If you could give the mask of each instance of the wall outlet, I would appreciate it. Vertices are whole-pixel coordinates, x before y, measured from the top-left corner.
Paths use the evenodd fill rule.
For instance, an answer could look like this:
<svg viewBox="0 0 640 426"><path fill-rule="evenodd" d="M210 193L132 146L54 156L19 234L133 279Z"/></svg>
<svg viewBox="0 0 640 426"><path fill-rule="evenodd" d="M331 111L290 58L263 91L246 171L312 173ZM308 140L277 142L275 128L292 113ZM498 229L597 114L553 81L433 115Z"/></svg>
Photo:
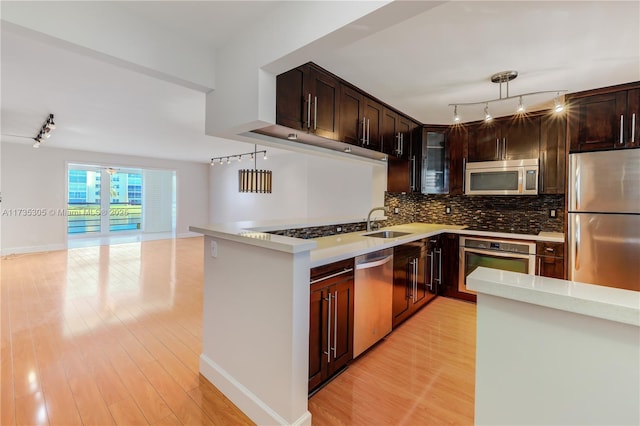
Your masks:
<svg viewBox="0 0 640 426"><path fill-rule="evenodd" d="M217 258L218 254L218 246L217 241L213 240L212 239L210 247L211 253L211 257L216 258Z"/></svg>
<svg viewBox="0 0 640 426"><path fill-rule="evenodd" d="M451 214L452 211L450 206L446 206L445 209L445 214Z"/></svg>
<svg viewBox="0 0 640 426"><path fill-rule="evenodd" d="M555 209L549 209L549 217L552 218L556 218L557 216L557 210Z"/></svg>
<svg viewBox="0 0 640 426"><path fill-rule="evenodd" d="M394 214L399 214L399 207L394 207Z"/></svg>
<svg viewBox="0 0 640 426"><path fill-rule="evenodd" d="M342 228L343 227L339 226L337 227L336 228L336 232L338 233L342 232Z"/></svg>

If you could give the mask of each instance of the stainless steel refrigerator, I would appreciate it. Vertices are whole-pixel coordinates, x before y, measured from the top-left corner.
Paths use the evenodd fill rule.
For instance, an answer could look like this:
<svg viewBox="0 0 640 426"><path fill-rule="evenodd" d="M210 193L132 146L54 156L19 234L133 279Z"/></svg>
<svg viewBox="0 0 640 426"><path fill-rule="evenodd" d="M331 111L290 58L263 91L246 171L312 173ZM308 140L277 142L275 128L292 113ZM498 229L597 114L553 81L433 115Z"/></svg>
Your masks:
<svg viewBox="0 0 640 426"><path fill-rule="evenodd" d="M625 149L621 150L570 154L569 159L568 218L569 268L569 279L580 282L640 291L640 149Z"/></svg>

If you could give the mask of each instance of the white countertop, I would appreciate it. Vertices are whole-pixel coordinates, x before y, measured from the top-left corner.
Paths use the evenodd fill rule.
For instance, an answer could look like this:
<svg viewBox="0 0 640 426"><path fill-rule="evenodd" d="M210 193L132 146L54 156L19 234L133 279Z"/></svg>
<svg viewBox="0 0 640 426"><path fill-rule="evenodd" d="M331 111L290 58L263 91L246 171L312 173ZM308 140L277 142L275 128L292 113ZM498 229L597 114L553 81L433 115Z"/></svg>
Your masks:
<svg viewBox="0 0 640 426"><path fill-rule="evenodd" d="M265 231L270 231L359 222L366 221L361 218L330 218L326 219L312 219L260 221L249 221L199 226L190 226L190 231L211 236L290 253L296 253L304 251L311 251L311 267L319 266L378 250L418 240L443 233L448 233L536 241L564 242L564 235L560 233L541 232L537 235L469 230L464 226L443 224L413 223L386 227L381 229L407 232L411 235L394 238L375 238L363 236L367 231L338 234L331 236L309 239L302 239L270 234Z"/></svg>
<svg viewBox="0 0 640 426"><path fill-rule="evenodd" d="M467 277L467 287L479 293L491 295L547 307L628 324L640 327L640 292L616 288L511 272L494 269L479 267Z"/></svg>

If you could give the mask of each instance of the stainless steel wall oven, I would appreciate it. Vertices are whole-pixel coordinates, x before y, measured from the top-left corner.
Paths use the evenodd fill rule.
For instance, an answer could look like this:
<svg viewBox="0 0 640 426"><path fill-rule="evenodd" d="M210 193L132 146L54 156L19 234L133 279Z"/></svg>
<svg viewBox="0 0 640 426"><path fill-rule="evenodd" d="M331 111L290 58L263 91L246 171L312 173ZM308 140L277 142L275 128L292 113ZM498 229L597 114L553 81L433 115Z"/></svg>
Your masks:
<svg viewBox="0 0 640 426"><path fill-rule="evenodd" d="M460 237L459 251L460 261L458 287L458 291L471 294L476 294L475 292L466 288L466 277L479 266L522 273L534 275L535 270L536 243L528 241L504 240L490 239L475 237L463 237Z"/></svg>

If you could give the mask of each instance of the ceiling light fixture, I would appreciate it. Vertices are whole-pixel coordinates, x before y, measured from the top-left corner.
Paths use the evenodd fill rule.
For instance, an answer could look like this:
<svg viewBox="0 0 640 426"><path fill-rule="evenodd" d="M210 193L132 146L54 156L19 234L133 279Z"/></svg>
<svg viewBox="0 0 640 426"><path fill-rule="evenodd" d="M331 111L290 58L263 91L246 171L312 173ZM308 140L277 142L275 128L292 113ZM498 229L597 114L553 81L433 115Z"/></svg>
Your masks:
<svg viewBox="0 0 640 426"><path fill-rule="evenodd" d="M55 115L49 113L49 117L46 120L42 125L37 136L31 139L35 140L34 141L33 148L39 148L41 143L46 139L51 138L51 130L56 128L55 124L53 120Z"/></svg>
<svg viewBox="0 0 640 426"><path fill-rule="evenodd" d="M454 115L453 119L454 123L459 123L461 120L461 118L459 114L458 115L457 106L456 104L454 107Z"/></svg>
<svg viewBox="0 0 640 426"><path fill-rule="evenodd" d="M559 113L563 111L564 109L564 105L559 99L559 94L558 92L556 96L554 99L554 111L557 113Z"/></svg>
<svg viewBox="0 0 640 426"><path fill-rule="evenodd" d="M499 98L475 102L461 102L448 104L450 106L454 106L454 123L458 123L460 120L458 113L458 106L468 106L485 104L484 113L485 111L485 121L491 120L491 116L488 112L488 104L491 103L505 101L518 98L519 101L516 112L520 113L524 113L525 107L523 98L529 96L551 93L556 93L553 111L558 113L564 111L564 105L558 100L561 92L567 92L567 90L537 91L511 96L509 94L509 82L516 78L518 76L518 72L513 70L495 73L490 78L491 83L498 83L500 87L499 92ZM506 96L503 96L502 86L505 82L506 90Z"/></svg>
<svg viewBox="0 0 640 426"><path fill-rule="evenodd" d="M238 162L241 162L243 157L245 156L254 161L254 168L239 170L239 192L262 193L272 193L272 171L268 170L257 170L257 154L262 152L264 161L268 159L266 150L257 151L257 145L254 145L254 151L252 152L219 157L212 157L209 164L213 165L217 162L222 165L225 160L227 164L231 164L231 159L236 157Z"/></svg>
<svg viewBox="0 0 640 426"><path fill-rule="evenodd" d="M488 102L485 106L484 111L485 116L484 119L486 122L491 121L492 117L489 112L488 109Z"/></svg>
<svg viewBox="0 0 640 426"><path fill-rule="evenodd" d="M516 112L519 113L524 113L525 111L525 107L523 103L522 96L519 97L519 103Z"/></svg>
<svg viewBox="0 0 640 426"><path fill-rule="evenodd" d="M295 133L289 133L287 137L287 139L292 140L297 140L297 134Z"/></svg>

